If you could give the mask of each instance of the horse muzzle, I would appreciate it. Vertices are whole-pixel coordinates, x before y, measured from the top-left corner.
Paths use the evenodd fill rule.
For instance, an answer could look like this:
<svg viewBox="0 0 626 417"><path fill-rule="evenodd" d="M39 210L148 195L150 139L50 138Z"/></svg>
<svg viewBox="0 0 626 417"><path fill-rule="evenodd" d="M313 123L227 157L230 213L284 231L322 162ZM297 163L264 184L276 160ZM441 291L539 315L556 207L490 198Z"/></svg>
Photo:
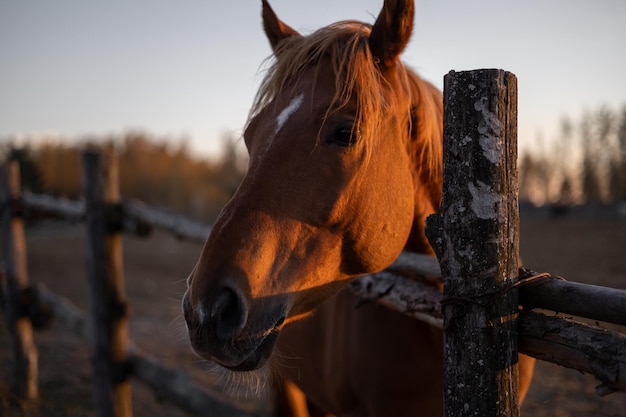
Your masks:
<svg viewBox="0 0 626 417"><path fill-rule="evenodd" d="M258 321L250 320L249 309L245 298L234 289L225 287L216 292L214 296L207 302L193 304L187 291L183 298L183 311L192 348L201 357L213 361L226 368L235 371L251 371L262 367L270 357L285 319L284 308L280 307L273 309L274 313L261 315L263 319Z"/></svg>

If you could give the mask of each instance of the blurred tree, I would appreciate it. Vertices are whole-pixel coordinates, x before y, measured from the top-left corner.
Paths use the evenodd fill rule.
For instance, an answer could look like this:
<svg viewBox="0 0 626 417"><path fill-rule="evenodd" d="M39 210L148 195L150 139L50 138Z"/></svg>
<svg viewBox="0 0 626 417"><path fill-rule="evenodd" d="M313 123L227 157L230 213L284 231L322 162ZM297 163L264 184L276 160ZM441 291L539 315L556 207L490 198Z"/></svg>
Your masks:
<svg viewBox="0 0 626 417"><path fill-rule="evenodd" d="M570 204L585 202L626 201L626 104L618 113L606 105L591 111L584 111L575 124L569 117L562 117L559 136L552 141L548 151L540 135L533 150L520 155L519 173L520 179L520 198L530 200L537 204L549 203Z"/></svg>
<svg viewBox="0 0 626 417"><path fill-rule="evenodd" d="M535 201L533 194L532 178L536 173L536 162L533 156L530 152L526 151L521 154L518 166L519 176L519 199L522 201Z"/></svg>
<svg viewBox="0 0 626 417"><path fill-rule="evenodd" d="M554 155L559 155L558 161L552 161L555 165L555 169L559 174L556 200L559 205L571 205L574 201L574 191L573 189L574 175L572 171L574 166L574 153L575 145L573 142L574 130L574 126L570 118L566 116L561 119L560 134L560 138L556 142Z"/></svg>
<svg viewBox="0 0 626 417"><path fill-rule="evenodd" d="M237 150L235 139L231 136L224 136L222 156L204 161L191 155L187 140L158 139L141 132L130 132L117 141L120 158L122 193L126 197L139 199L149 204L162 206L201 220L213 221L217 215L235 191L245 172L242 168L242 157Z"/></svg>
<svg viewBox="0 0 626 417"><path fill-rule="evenodd" d="M600 179L601 195L601 200L605 202L611 200L610 189L610 184L612 173L612 163L615 155L614 124L615 116L613 111L608 106L604 105L595 111L594 122L596 130L595 135L598 148L596 162L598 175Z"/></svg>
<svg viewBox="0 0 626 417"><path fill-rule="evenodd" d="M246 172L247 162L247 155L243 155L238 148L238 141L230 134L224 134L222 137L222 153L217 168L221 188L228 194L233 195Z"/></svg>
<svg viewBox="0 0 626 417"><path fill-rule="evenodd" d="M137 199L149 204L162 207L208 222L213 221L221 209L233 194L245 173L246 157L238 150L236 140L230 135L224 136L222 143L223 150L221 155L208 159L201 159L191 154L186 139L157 138L145 132L133 131L117 137L92 137L71 143L56 139L38 139L36 145L17 146L9 140L0 144L0 161L8 159L18 159L22 166L23 183L28 185L33 191L65 196L69 198L80 198L81 188L81 150L88 148L110 148L118 153L120 161L120 185L123 198Z"/></svg>
<svg viewBox="0 0 626 417"><path fill-rule="evenodd" d="M56 195L61 195L70 198L79 198L81 191L81 170L79 149L75 146L68 145L56 140L48 140L39 143L35 151L35 157L37 164L40 168L43 179L44 190L48 193Z"/></svg>
<svg viewBox="0 0 626 417"><path fill-rule="evenodd" d="M545 150L545 144L542 136L539 134L536 139L537 144L532 151L528 150L521 155L518 169L520 181L520 199L528 201L541 205L551 200L555 169L555 165L549 161L548 154Z"/></svg>
<svg viewBox="0 0 626 417"><path fill-rule="evenodd" d="M613 201L626 201L626 104L622 108L620 113L617 117L617 122L615 150L611 159L610 165L609 188L611 197Z"/></svg>
<svg viewBox="0 0 626 417"><path fill-rule="evenodd" d="M34 159L32 150L29 145L26 145L19 147L11 143L6 152L6 161L17 161L20 166L20 176L21 186L23 190L29 190L37 193L41 193L43 189L42 175Z"/></svg>
<svg viewBox="0 0 626 417"><path fill-rule="evenodd" d="M598 167L598 142L594 140L593 131L593 117L590 113L585 112L580 122L580 130L582 150L583 154L581 172L581 184L583 197L586 202L600 202L602 197Z"/></svg>

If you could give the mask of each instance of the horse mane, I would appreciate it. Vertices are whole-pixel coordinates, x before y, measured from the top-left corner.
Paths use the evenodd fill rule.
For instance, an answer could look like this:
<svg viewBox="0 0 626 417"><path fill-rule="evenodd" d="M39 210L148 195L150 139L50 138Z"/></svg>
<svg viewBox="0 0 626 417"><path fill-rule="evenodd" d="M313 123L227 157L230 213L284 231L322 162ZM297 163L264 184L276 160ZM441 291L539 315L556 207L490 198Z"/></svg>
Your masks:
<svg viewBox="0 0 626 417"><path fill-rule="evenodd" d="M412 108L411 155L415 165L414 172L419 175L422 184L430 184L430 197L435 208L439 207L442 192L443 172L442 174L443 160L443 100L442 93L432 84L422 79L413 71L408 69L408 77L411 85Z"/></svg>
<svg viewBox="0 0 626 417"><path fill-rule="evenodd" d="M287 88L291 81L303 75L304 71L318 63L323 58L328 58L337 76L335 82L336 92L325 117L346 105L355 92L358 102L355 126L364 146L371 148L367 143L377 137L376 132L383 126L383 113L394 105L402 105L411 123L410 151L415 162L415 172L424 179L441 183L442 149L442 102L441 93L429 83L424 81L412 70L400 64L399 78L402 86L411 98L408 103L393 102L395 95L387 93L391 89L369 48L369 37L373 26L359 21L347 20L326 26L307 36L292 36L283 40L276 50L276 57L268 68L250 112L249 121Z"/></svg>

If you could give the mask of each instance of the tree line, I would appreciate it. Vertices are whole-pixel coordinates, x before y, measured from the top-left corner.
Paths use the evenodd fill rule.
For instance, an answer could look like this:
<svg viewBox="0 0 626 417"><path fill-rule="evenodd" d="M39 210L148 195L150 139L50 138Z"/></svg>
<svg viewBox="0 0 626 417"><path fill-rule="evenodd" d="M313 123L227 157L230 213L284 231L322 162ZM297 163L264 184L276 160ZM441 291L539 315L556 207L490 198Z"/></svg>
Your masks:
<svg viewBox="0 0 626 417"><path fill-rule="evenodd" d="M540 143L537 147L521 154L519 163L520 199L540 204L551 204L566 205L586 203L607 203L626 200L626 104L619 109L602 106L592 111L584 111L579 119L574 120L566 116L561 119L559 133L550 143Z"/></svg>
<svg viewBox="0 0 626 417"><path fill-rule="evenodd" d="M119 158L120 174L120 190L123 198L140 200L151 205L168 209L202 221L212 222L233 193L246 172L247 158L239 151L237 141L228 135L223 138L221 155L211 158L201 159L192 154L185 141L173 141L166 138L159 138L144 132L129 132L118 137L87 139L72 143L64 140L38 138L37 142L21 139L19 144L10 140L0 141L0 160L16 160L20 162L23 187L32 191L75 199L81 196L81 154L84 149L98 149L116 152Z"/></svg>
<svg viewBox="0 0 626 417"><path fill-rule="evenodd" d="M229 136L224 137L221 155L208 159L201 159L192 154L185 141L157 137L144 132L128 132L118 137L89 139L72 143L62 140L22 140L18 143L8 139L0 140L0 161L17 159L20 163L23 187L33 191L79 199L81 191L81 151L86 148L100 148L114 151L119 155L121 193L126 198L140 200L151 205L164 207L202 221L212 222L234 192L246 172L247 158L239 149L237 140ZM626 201L626 104L617 110L604 106L592 111L585 111L577 121L563 116L557 137L521 154L519 164L520 200L541 204L567 205L580 203Z"/></svg>

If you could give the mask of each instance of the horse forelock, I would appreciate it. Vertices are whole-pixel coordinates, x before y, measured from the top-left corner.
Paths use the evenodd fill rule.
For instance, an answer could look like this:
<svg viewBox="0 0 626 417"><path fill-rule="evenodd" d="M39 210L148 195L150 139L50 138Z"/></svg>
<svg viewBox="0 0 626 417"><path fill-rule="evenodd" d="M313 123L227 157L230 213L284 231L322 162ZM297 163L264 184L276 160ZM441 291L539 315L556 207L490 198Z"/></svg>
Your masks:
<svg viewBox="0 0 626 417"><path fill-rule="evenodd" d="M371 25L355 21L342 21L325 27L305 37L294 36L284 40L276 52L276 56L268 68L251 110L249 120L258 113L281 94L293 94L285 89L300 78L308 68L314 67L323 59L328 59L336 75L335 86L335 95L328 107L326 118L333 112L339 110L348 104L354 93L358 92L357 97L358 101L355 127L363 138L370 137L380 122L382 113L389 104L381 101L384 80L379 71L369 50L368 43Z"/></svg>
<svg viewBox="0 0 626 417"><path fill-rule="evenodd" d="M356 93L357 109L355 125L361 139L359 145L372 149L372 141L377 139L385 121L384 114L390 110L406 114L408 120L414 123L410 130L411 135L406 135L416 170L423 179L425 174L430 181L440 182L442 160L442 104L441 93L398 60L397 67L397 87L390 86L369 48L369 38L372 26L363 22L347 20L335 23L320 29L307 36L294 36L284 39L276 51L276 56L268 58L269 64L249 115L248 122L281 94L293 95L298 92L288 90L309 68L314 67L323 59L329 59L335 74L335 94L328 106L326 118L346 105ZM396 87L403 91L393 91Z"/></svg>

